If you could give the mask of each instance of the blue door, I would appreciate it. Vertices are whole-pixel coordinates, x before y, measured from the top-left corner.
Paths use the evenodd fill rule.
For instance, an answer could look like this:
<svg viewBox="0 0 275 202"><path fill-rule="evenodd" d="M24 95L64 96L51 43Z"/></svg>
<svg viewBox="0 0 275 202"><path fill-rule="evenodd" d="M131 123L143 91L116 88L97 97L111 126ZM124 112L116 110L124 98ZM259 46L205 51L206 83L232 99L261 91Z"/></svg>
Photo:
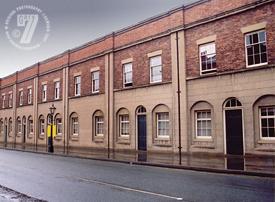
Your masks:
<svg viewBox="0 0 275 202"><path fill-rule="evenodd" d="M146 131L147 133L146 124L146 115L139 115L137 116L138 122L138 150L145 151L147 150L147 136Z"/></svg>

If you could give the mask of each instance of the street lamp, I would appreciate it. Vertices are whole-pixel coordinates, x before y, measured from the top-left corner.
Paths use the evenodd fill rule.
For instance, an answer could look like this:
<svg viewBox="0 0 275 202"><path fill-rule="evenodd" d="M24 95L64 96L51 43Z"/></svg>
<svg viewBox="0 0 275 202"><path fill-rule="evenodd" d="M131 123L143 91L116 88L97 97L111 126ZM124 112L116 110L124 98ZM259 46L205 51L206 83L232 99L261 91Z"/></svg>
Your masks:
<svg viewBox="0 0 275 202"><path fill-rule="evenodd" d="M53 128L54 121L53 118L54 120L54 115L56 108L53 103L52 105L49 109L50 113L50 122L51 126L50 131L50 137L48 134L48 152L52 153L54 152L53 141L53 130L54 126Z"/></svg>

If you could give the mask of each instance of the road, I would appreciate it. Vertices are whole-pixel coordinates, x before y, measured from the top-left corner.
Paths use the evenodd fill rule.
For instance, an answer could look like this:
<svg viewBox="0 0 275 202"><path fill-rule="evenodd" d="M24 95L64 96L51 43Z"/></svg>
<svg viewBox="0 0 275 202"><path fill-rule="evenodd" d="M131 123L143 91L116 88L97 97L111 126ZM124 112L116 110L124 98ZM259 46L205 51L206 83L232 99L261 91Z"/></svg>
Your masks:
<svg viewBox="0 0 275 202"><path fill-rule="evenodd" d="M0 150L0 185L7 187L32 197L48 201L59 202L78 202L117 201L121 202L125 201L129 202L157 201L167 201L220 202L224 201L229 202L238 202L243 201L254 202L274 202L275 197L274 193L275 185L275 179L254 177L208 173L141 166L83 159L56 156L4 150Z"/></svg>

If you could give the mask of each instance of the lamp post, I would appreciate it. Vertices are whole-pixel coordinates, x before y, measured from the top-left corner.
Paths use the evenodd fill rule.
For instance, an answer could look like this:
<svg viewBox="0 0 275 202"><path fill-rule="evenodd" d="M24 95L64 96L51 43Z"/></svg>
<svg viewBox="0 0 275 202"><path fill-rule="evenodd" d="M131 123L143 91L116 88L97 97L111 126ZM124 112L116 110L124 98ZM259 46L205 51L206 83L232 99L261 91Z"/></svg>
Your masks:
<svg viewBox="0 0 275 202"><path fill-rule="evenodd" d="M51 124L50 133L50 137L48 134L48 152L52 153L54 152L53 141L53 133L54 115L56 108L53 103L52 105L49 109L50 113L50 120Z"/></svg>

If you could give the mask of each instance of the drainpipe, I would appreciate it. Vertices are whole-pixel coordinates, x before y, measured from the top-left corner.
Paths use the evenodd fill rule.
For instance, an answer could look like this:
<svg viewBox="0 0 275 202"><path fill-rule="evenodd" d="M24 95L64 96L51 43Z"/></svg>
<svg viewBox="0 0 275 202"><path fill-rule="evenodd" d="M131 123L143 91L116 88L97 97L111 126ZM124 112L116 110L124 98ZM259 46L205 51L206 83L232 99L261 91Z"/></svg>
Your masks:
<svg viewBox="0 0 275 202"><path fill-rule="evenodd" d="M182 152L181 135L181 98L180 79L180 72L179 65L180 67L179 60L179 43L178 32L176 32L176 43L177 61L177 88L178 106L178 132L179 138L178 136L179 142L178 150L179 154L179 163L181 166L182 162Z"/></svg>
<svg viewBox="0 0 275 202"><path fill-rule="evenodd" d="M69 152L69 136L70 130L69 126L70 128L70 123L69 123L70 121L68 117L69 117L69 105L68 100L69 88L68 84L69 85L68 77L70 65L71 51L72 50L68 50L68 67L65 73L66 73L65 80L66 78L66 92L64 92L66 96L65 95L66 99L66 104L64 105L68 105L66 107L66 111L67 127L66 142L67 140L66 149L68 155ZM64 139L65 141L65 136ZM65 142L64 143L65 145Z"/></svg>
<svg viewBox="0 0 275 202"><path fill-rule="evenodd" d="M15 89L15 93L14 100L15 100L13 104L14 108L15 108L14 113L14 125L15 123L14 132L14 148L16 148L16 141L17 131L18 127L16 127L17 125L17 90L18 76L18 72L16 72L16 76Z"/></svg>
<svg viewBox="0 0 275 202"><path fill-rule="evenodd" d="M107 113L108 120L108 124L107 128L108 128L107 137L107 141L108 157L109 160L110 156L110 55L108 52L108 78L107 76L108 80L108 101L107 99L108 105L107 103L108 109L107 108L108 115Z"/></svg>
<svg viewBox="0 0 275 202"><path fill-rule="evenodd" d="M36 129L35 146L37 152L38 143L39 129L39 127L38 127L40 123L39 119L38 108L38 84L39 80L40 66L40 62L38 62L37 66L37 68L38 66L37 77L34 88L33 88L34 90L33 95L34 93L33 99L35 103L34 102L36 114L35 120L36 118Z"/></svg>

